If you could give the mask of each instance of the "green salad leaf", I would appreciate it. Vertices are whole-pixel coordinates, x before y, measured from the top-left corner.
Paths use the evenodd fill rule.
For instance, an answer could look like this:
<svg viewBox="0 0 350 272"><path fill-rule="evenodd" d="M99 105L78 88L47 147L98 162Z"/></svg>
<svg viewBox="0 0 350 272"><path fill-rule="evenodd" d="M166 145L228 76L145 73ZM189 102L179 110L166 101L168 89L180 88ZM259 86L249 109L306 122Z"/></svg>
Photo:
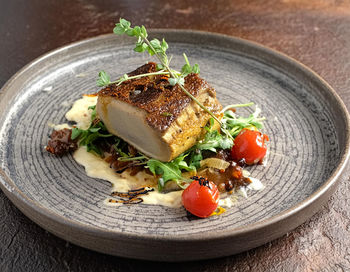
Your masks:
<svg viewBox="0 0 350 272"><path fill-rule="evenodd" d="M196 148L200 150L208 150L216 153L217 149L227 149L232 148L233 144L233 140L221 134L216 130L212 130L214 131L210 131L205 134L205 138L197 143Z"/></svg>
<svg viewBox="0 0 350 272"><path fill-rule="evenodd" d="M103 141L104 138L117 137L111 134L110 134L102 121L96 118L96 105L88 107L91 111L91 123L88 129L85 130L75 127L72 130L71 139L74 140L78 139L79 146L86 146L88 152L92 152L98 154L96 155L102 156L103 152L100 147L95 143Z"/></svg>
<svg viewBox="0 0 350 272"><path fill-rule="evenodd" d="M158 160L153 159L149 159L151 160L148 160L147 165L150 171L155 175L160 175L161 177L158 181L158 191L162 191L166 183L167 182L171 180L178 182L183 179L182 174L181 176L181 171L176 163L172 162L162 162ZM181 186L179 182L178 184Z"/></svg>
<svg viewBox="0 0 350 272"><path fill-rule="evenodd" d="M251 129L262 129L263 127L262 121L263 121L267 118L263 117L259 117L261 110L259 107L256 107L255 111L247 117L241 117L237 116L234 112L230 110L226 110L224 113L223 122L226 127L226 128L233 137L236 137L241 131L241 130L246 128ZM243 105L246 106L246 105L250 106L255 104L253 103L249 103L245 104L237 105L232 105L231 108ZM225 107L229 109L230 106Z"/></svg>

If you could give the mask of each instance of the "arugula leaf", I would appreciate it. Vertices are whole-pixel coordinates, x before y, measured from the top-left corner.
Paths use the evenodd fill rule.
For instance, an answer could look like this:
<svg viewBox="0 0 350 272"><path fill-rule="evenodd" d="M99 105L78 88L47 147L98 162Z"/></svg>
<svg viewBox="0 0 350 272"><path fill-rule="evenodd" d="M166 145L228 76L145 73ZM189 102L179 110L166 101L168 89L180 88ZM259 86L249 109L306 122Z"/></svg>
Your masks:
<svg viewBox="0 0 350 272"><path fill-rule="evenodd" d="M189 172L191 171L195 171L196 169L197 168L193 165L188 165L186 161L184 159L190 154L188 153L179 156L173 160L173 163L178 166L180 170L184 170Z"/></svg>
<svg viewBox="0 0 350 272"><path fill-rule="evenodd" d="M189 164L191 167L195 167L196 169L200 168L200 161L203 160L203 156L201 150L197 149L194 149L194 150L190 152L190 157Z"/></svg>
<svg viewBox="0 0 350 272"><path fill-rule="evenodd" d="M181 170L180 170L178 165L173 162L162 162L158 160L154 159L151 159L147 161L147 167L148 165L150 171L155 175L161 175L161 179L159 179L158 183L158 187L159 191L163 190L166 183L171 180L175 181L179 184L178 185L182 187L179 182L179 181L183 179L181 175Z"/></svg>
<svg viewBox="0 0 350 272"><path fill-rule="evenodd" d="M175 163L171 162L162 162L158 160L154 159L150 159L147 163L147 165L152 173L158 175L162 175L164 181L182 179L181 172Z"/></svg>
<svg viewBox="0 0 350 272"><path fill-rule="evenodd" d="M170 162L162 162L158 160L154 159L150 159L147 161L147 165L150 171L155 175L159 175L161 176L158 180L158 190L161 191L163 190L166 183L171 180L177 182L177 184L180 188L184 188L181 182L189 182L193 180L185 178L181 175L182 170L190 172L191 171L196 171L196 165L189 165L184 159L191 153L187 152L187 153L181 155L176 158Z"/></svg>

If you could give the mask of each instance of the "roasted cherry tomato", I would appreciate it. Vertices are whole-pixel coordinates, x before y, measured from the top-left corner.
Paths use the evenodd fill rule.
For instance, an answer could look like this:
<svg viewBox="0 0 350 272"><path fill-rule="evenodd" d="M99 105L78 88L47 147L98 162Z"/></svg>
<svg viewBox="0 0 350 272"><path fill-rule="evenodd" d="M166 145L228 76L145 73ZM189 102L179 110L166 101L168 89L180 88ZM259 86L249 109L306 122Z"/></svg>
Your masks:
<svg viewBox="0 0 350 272"><path fill-rule="evenodd" d="M205 218L211 215L216 209L218 205L219 199L219 192L216 185L212 182L202 177L191 177L195 180L182 192L182 202L187 211L199 217Z"/></svg>
<svg viewBox="0 0 350 272"><path fill-rule="evenodd" d="M246 129L243 129L234 140L234 146L232 147L231 154L232 158L237 161L244 159L245 163L249 165L254 164L259 162L263 159L266 154L267 148L264 142L269 140L267 135L263 134L258 131Z"/></svg>

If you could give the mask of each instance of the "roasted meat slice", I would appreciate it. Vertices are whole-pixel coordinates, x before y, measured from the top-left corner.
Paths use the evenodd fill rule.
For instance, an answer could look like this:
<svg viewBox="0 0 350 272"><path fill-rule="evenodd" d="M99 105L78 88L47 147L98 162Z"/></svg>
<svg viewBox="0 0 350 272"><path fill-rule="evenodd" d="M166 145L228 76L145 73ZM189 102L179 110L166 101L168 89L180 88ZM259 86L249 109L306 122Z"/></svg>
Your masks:
<svg viewBox="0 0 350 272"><path fill-rule="evenodd" d="M147 156L164 161L169 161L176 157L194 145L203 132L203 128L211 116L203 110L182 91L178 85L172 86L169 84L167 76L158 75L150 77L143 77L126 81L118 86L113 84L103 89L98 93L97 112L109 131L125 140ZM215 90L196 74L191 74L185 77L185 88L205 106L215 114L218 118L222 117L221 111L222 107L216 98ZM145 73L156 72L156 63L147 63L128 75L130 76Z"/></svg>

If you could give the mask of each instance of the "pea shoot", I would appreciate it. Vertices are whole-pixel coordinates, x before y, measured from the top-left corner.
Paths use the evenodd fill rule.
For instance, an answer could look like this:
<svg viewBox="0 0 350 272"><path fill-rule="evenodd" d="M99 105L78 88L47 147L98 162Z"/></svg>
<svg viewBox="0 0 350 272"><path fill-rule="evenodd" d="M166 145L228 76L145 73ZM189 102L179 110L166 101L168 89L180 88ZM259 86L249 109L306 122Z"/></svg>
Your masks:
<svg viewBox="0 0 350 272"><path fill-rule="evenodd" d="M222 131L229 138L233 140L232 136L226 129L221 121L206 107L195 98L184 86L184 78L191 73L199 73L200 71L198 64L191 66L186 55L184 54L185 63L180 72L175 71L169 67L171 59L167 57L166 50L169 48L167 43L163 38L162 41L155 38L151 40L148 39L148 34L146 29L143 25L131 27L131 23L121 17L120 20L112 31L118 35L127 35L138 39L134 48L134 52L148 52L150 56L156 56L160 62L158 65L159 71L154 73L169 75L169 84L173 86L178 85L184 93L188 96L202 109L210 115L215 121L219 123ZM104 71L99 72L99 77L97 84L102 87L113 83L120 84L125 81L133 78L125 75L116 81L111 83L110 78ZM143 74L132 77L135 78L149 75L151 74Z"/></svg>

